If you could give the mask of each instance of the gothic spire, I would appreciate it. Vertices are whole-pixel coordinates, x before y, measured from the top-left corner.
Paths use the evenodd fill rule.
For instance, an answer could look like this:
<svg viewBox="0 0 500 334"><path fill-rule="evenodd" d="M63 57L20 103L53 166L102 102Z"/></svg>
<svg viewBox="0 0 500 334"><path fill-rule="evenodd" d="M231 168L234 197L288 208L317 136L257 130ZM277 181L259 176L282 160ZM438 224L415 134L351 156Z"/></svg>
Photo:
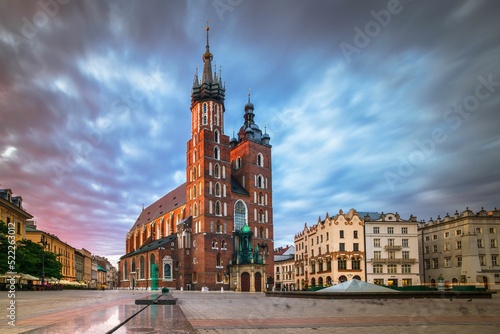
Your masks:
<svg viewBox="0 0 500 334"><path fill-rule="evenodd" d="M206 39L207 37L206 46L206 51L203 55L202 60L203 58L204 65L202 79L202 84L209 83L209 84L213 82L212 69L211 61L213 60L213 56L210 52L209 41L209 28L208 23L207 21L206 34Z"/></svg>

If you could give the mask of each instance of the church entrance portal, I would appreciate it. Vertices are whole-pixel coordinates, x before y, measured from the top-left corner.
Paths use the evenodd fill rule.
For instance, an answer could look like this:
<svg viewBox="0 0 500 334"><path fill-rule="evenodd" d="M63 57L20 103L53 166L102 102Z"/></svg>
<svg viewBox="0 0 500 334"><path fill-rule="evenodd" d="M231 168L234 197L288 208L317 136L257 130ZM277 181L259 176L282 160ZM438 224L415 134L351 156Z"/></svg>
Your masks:
<svg viewBox="0 0 500 334"><path fill-rule="evenodd" d="M262 276L260 272L256 272L258 273L255 273L255 291L258 292L262 292Z"/></svg>
<svg viewBox="0 0 500 334"><path fill-rule="evenodd" d="M250 274L246 272L245 272L241 274L241 291L245 292L249 292L250 290Z"/></svg>

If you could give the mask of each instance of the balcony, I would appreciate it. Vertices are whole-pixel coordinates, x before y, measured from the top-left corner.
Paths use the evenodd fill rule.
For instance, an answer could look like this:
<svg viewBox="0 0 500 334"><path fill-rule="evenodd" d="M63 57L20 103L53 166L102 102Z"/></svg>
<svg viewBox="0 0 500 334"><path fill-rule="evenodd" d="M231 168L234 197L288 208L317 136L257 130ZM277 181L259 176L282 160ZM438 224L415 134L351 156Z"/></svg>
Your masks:
<svg viewBox="0 0 500 334"><path fill-rule="evenodd" d="M402 246L400 245L386 245L385 247L384 245L384 250L389 251L397 251L402 249Z"/></svg>

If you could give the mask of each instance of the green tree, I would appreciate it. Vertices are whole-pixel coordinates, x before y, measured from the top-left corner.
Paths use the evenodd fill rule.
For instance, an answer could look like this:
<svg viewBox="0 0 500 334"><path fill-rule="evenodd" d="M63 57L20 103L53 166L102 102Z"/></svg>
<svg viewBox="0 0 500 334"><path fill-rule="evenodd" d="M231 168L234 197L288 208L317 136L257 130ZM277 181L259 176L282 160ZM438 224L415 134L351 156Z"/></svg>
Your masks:
<svg viewBox="0 0 500 334"><path fill-rule="evenodd" d="M8 231L7 224L4 222L0 220L0 274L2 274L8 271L8 261L11 259L8 259L8 250L9 243L7 235L8 235Z"/></svg>
<svg viewBox="0 0 500 334"><path fill-rule="evenodd" d="M16 257L16 266L17 272L27 274L42 278L42 271L45 270L45 277L53 277L58 279L62 279L62 264L57 260L58 255L44 250L44 256L42 257L43 248L41 244L28 240L23 240L17 244Z"/></svg>

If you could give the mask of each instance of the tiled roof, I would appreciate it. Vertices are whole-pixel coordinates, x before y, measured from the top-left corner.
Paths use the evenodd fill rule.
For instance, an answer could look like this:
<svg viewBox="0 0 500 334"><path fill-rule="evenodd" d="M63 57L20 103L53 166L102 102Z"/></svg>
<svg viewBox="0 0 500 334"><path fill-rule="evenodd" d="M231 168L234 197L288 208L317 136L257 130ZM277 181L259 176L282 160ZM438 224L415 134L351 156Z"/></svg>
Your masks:
<svg viewBox="0 0 500 334"><path fill-rule="evenodd" d="M184 183L178 187L170 192L147 207L142 211L135 223L131 229L132 230L145 224L185 204L186 202L186 183Z"/></svg>
<svg viewBox="0 0 500 334"><path fill-rule="evenodd" d="M231 177L231 192L243 195L250 196L250 195L243 187L235 178Z"/></svg>
<svg viewBox="0 0 500 334"><path fill-rule="evenodd" d="M131 256L149 251L154 249L158 249L160 247L170 243L176 239L177 238L177 234L172 234L172 235L165 237L164 238L152 241L136 250L121 257L120 259L126 258Z"/></svg>

